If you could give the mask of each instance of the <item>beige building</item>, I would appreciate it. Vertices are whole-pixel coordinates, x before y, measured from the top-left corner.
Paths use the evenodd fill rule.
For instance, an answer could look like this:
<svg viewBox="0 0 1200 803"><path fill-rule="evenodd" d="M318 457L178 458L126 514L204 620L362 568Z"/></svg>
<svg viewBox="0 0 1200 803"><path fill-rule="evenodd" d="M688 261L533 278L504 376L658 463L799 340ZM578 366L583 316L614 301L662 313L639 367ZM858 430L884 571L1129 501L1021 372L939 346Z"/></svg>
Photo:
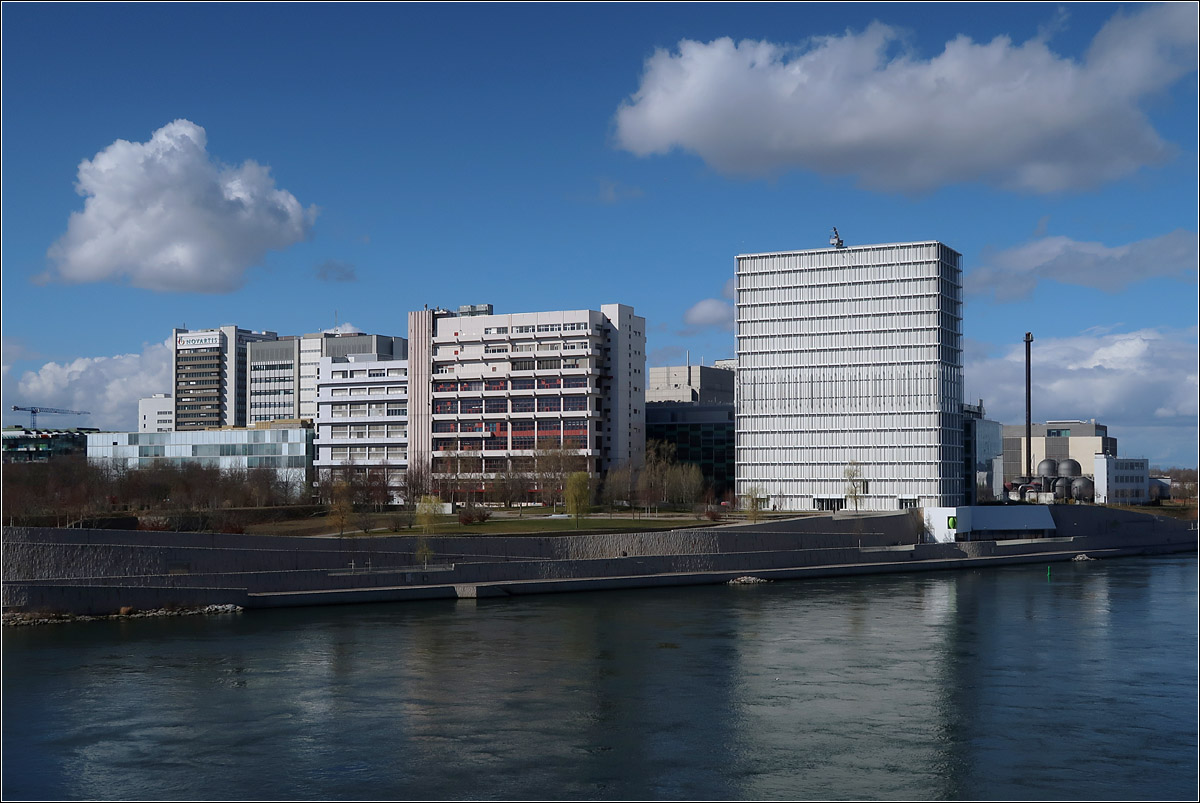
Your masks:
<svg viewBox="0 0 1200 803"><path fill-rule="evenodd" d="M1032 441L1029 465L1034 476L1038 471L1038 463L1047 458L1059 461L1070 458L1078 462L1083 476L1095 476L1095 459L1097 455L1118 455L1117 439L1108 436L1107 427L1092 420L1088 421L1076 420L1048 421L1044 424L1036 423L1032 425ZM1026 458L1025 424L1003 426L1003 474L1006 482L1025 476Z"/></svg>
<svg viewBox="0 0 1200 803"><path fill-rule="evenodd" d="M733 404L734 397L735 372L732 370L699 365L653 367L647 370L649 379L646 389L646 402L684 402L702 404Z"/></svg>

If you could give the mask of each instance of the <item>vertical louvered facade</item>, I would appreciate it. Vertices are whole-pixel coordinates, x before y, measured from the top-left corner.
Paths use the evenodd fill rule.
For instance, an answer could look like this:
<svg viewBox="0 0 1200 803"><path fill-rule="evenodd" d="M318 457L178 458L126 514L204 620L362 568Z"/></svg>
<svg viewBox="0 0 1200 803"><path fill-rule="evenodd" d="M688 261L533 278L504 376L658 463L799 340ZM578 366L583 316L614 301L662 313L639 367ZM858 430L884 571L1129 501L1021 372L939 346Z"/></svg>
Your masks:
<svg viewBox="0 0 1200 803"><path fill-rule="evenodd" d="M741 255L737 257L737 482L739 494L756 493L771 508L786 510L890 509L958 505L962 495L962 334L961 255L940 242L922 242Z"/></svg>

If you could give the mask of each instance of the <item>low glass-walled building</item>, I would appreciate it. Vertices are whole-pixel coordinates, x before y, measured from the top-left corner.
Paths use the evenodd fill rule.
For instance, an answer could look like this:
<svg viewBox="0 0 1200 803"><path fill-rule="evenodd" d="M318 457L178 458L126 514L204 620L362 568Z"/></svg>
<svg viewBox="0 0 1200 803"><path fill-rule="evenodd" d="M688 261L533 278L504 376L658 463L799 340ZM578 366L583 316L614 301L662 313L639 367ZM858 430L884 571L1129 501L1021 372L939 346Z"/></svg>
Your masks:
<svg viewBox="0 0 1200 803"><path fill-rule="evenodd" d="M314 430L309 427L288 428L242 428L154 433L127 433L105 432L89 434L87 440L87 456L90 463L113 464L129 469L148 467L164 461L174 465L197 464L228 470L271 469L298 494L307 489L311 482L314 448Z"/></svg>
<svg viewBox="0 0 1200 803"><path fill-rule="evenodd" d="M44 462L54 458L82 453L86 448L86 439L88 434L97 432L95 428L49 429L33 429L17 426L3 429L3 463Z"/></svg>

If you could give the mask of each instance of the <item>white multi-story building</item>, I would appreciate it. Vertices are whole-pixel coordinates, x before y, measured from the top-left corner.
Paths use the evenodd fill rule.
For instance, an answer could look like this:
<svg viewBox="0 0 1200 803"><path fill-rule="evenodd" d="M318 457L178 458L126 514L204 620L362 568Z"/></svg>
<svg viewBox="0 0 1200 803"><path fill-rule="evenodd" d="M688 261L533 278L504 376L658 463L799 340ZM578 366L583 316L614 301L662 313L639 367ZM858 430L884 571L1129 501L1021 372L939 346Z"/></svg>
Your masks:
<svg viewBox="0 0 1200 803"><path fill-rule="evenodd" d="M323 358L319 361L316 423L317 431L315 468L321 477L327 472L371 474L380 474L394 491L400 487L401 475L408 465L408 361L377 354L348 354L343 356Z"/></svg>
<svg viewBox="0 0 1200 803"><path fill-rule="evenodd" d="M332 331L305 335L301 337L286 336L272 342L250 343L247 354L247 374L250 423L295 419L315 420L317 416L317 394L319 362L322 357L340 357L352 354L372 354L404 359L406 355L405 338Z"/></svg>
<svg viewBox="0 0 1200 803"><path fill-rule="evenodd" d="M410 460L430 460L435 473L459 470L459 459L466 453L481 481L511 468L527 466L537 450L562 447L574 452L588 472L599 473L623 463L642 464L645 450L645 320L627 305L612 304L593 310L492 314L490 305L460 309L458 314L443 310L425 310L409 313L410 412Z"/></svg>
<svg viewBox="0 0 1200 803"><path fill-rule="evenodd" d="M1149 469L1149 460L1142 458L1121 458L1113 454L1096 453L1093 458L1095 503L1104 504L1144 504L1151 501Z"/></svg>
<svg viewBox="0 0 1200 803"><path fill-rule="evenodd" d="M739 494L765 497L767 506L786 510L884 509L958 505L963 494L961 254L936 241L844 247L833 248L737 256L737 483Z"/></svg>
<svg viewBox="0 0 1200 803"><path fill-rule="evenodd" d="M245 426L247 422L247 348L249 343L277 340L276 332L243 330L232 324L218 328L202 330L173 329L174 426L176 430L194 430L225 426Z"/></svg>
<svg viewBox="0 0 1200 803"><path fill-rule="evenodd" d="M174 430L174 401L170 393L156 393L152 397L139 399L138 422L139 432L169 432Z"/></svg>

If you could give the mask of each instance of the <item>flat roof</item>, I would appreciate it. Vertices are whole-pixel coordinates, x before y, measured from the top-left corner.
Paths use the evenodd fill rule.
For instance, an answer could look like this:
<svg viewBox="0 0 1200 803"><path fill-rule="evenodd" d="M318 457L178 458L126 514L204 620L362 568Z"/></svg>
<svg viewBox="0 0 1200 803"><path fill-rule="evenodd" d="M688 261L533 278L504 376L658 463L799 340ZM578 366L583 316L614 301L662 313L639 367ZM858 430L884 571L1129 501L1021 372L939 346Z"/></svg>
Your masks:
<svg viewBox="0 0 1200 803"><path fill-rule="evenodd" d="M954 250L940 241L934 240L923 241L901 242L858 245L847 245L839 248L831 246L822 248L787 250L767 252L737 254L736 258L760 257L842 251L865 250L906 246L929 245L941 245Z"/></svg>

